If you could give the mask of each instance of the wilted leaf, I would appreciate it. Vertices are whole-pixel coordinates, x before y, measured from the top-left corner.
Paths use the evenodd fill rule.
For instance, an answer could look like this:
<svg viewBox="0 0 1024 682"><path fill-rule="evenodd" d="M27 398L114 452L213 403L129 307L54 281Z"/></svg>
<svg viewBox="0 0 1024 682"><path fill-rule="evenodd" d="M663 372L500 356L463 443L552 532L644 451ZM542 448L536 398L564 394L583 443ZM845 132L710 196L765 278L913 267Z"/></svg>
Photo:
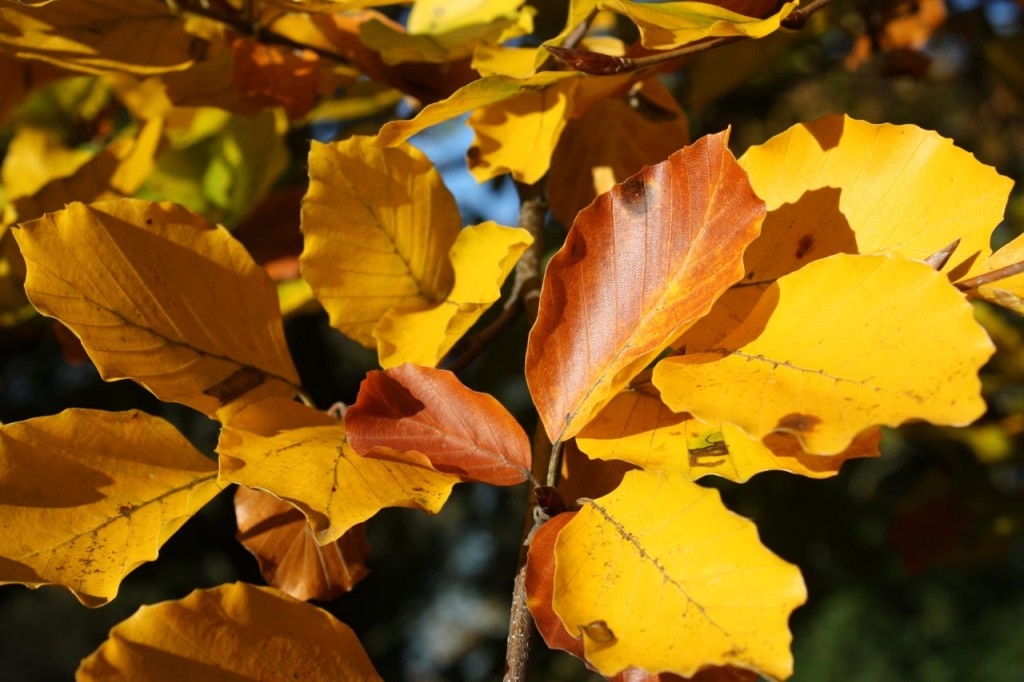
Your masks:
<svg viewBox="0 0 1024 682"><path fill-rule="evenodd" d="M323 546L318 545L301 511L291 505L265 493L239 486L234 499L238 531L237 538L259 561L261 575L272 586L297 599L305 601L313 599L327 601L349 591L368 574L364 561L370 556L370 548L366 540L364 525L357 525L336 541Z"/></svg>
<svg viewBox="0 0 1024 682"><path fill-rule="evenodd" d="M760 544L754 524L724 508L717 491L698 486L677 472L628 472L619 488L610 495L588 502L560 532L556 540L553 608L568 631L583 637L586 660L607 677L634 666L649 671L692 675L705 665L731 665L750 669L775 679L785 679L793 671L787 622L792 610L804 602L807 594L798 569L775 556Z"/></svg>
<svg viewBox="0 0 1024 682"><path fill-rule="evenodd" d="M645 80L629 97L604 99L594 103L582 117L570 121L561 135L551 160L551 168L546 187L552 215L564 225L571 225L577 213L596 197L647 165L658 163L690 141L687 119L669 91L655 77Z"/></svg>
<svg viewBox="0 0 1024 682"><path fill-rule="evenodd" d="M971 293L990 302L997 304L1024 315L1024 273L1019 273L973 289ZM1020 235L990 256L978 269L982 274L996 271L1019 263L1024 262L1024 235Z"/></svg>
<svg viewBox="0 0 1024 682"><path fill-rule="evenodd" d="M718 296L743 276L743 249L757 236L764 213L763 204L752 192L726 145L726 132L703 139L618 185L579 214L561 250L549 262L541 297L538 319L530 335L525 370L530 390L551 440L563 440L576 434L588 420L674 339L708 311Z"/></svg>
<svg viewBox="0 0 1024 682"><path fill-rule="evenodd" d="M763 19L746 16L717 5L698 2L641 3L628 0L603 0L597 4L603 8L629 17L639 28L643 46L652 50L668 50L707 38L716 37L744 36L752 38L762 38L779 29L782 21L798 6L799 1L787 2L775 14Z"/></svg>
<svg viewBox="0 0 1024 682"><path fill-rule="evenodd" d="M296 506L305 514L315 534L316 541L322 545L335 541L357 524L366 520L385 507L412 507L435 513L441 509L458 477L433 471L425 457L419 465L369 458L358 455L347 442L344 425L328 415L289 400L271 398L245 406L229 418L223 428L217 450L220 454L221 479L268 492Z"/></svg>
<svg viewBox="0 0 1024 682"><path fill-rule="evenodd" d="M1012 182L938 134L909 125L872 124L837 115L795 126L765 143L751 148L739 160L757 194L764 200L770 212L763 227L763 244L752 245L748 269L757 281L786 274L811 258L839 252L870 254L893 253L920 261L959 238L961 243L944 269L955 278L981 273L980 265L990 253L990 234L1001 221Z"/></svg>
<svg viewBox="0 0 1024 682"><path fill-rule="evenodd" d="M57 2L29 7L19 3L5 2L0 11L0 44L22 59L38 59L71 69L95 73L115 71L146 75L186 70L195 63L193 54L199 51L201 40L185 31L185 23L165 3L128 0L62 0Z"/></svg>
<svg viewBox="0 0 1024 682"><path fill-rule="evenodd" d="M320 60L316 53L310 50L298 51L279 46L260 43L251 39L242 37L233 41L234 70L233 75L234 84L247 96L262 99L268 106L281 105L292 119L300 118L311 110L316 101L320 79Z"/></svg>
<svg viewBox="0 0 1024 682"><path fill-rule="evenodd" d="M491 222L467 227L460 231L448 255L454 274L454 284L443 300L425 309L393 308L386 313L374 329L380 364L386 368L409 362L427 366L435 366L501 295L501 286L526 248L532 243L532 236L525 229L504 227Z"/></svg>
<svg viewBox="0 0 1024 682"><path fill-rule="evenodd" d="M492 396L467 389L452 372L407 364L384 371L371 371L361 385L356 403L346 411L345 422L349 442L359 454L401 461L406 452L412 451L426 457L436 469L472 480L499 485L513 485L527 480L530 471L531 449L528 437L512 415Z"/></svg>
<svg viewBox="0 0 1024 682"><path fill-rule="evenodd" d="M581 450L595 458L627 461L644 468L676 471L693 480L706 475L717 475L741 483L763 470L781 470L813 478L824 478L836 475L844 462L849 458L879 456L880 429L872 428L858 435L846 450L833 456L809 455L803 451L798 440L790 434L772 433L759 440L752 438L739 428L728 424L705 424L685 413L675 414L663 404L652 387L654 395L641 390L626 390L616 396L578 435L576 441Z"/></svg>
<svg viewBox="0 0 1024 682"><path fill-rule="evenodd" d="M216 465L198 452L168 422L137 411L111 412L75 409L50 416L0 426L0 584L20 583L33 588L53 583L70 589L82 604L93 607L103 605L115 597L122 579L141 564L156 559L159 547L222 488L216 481Z"/></svg>
<svg viewBox="0 0 1024 682"><path fill-rule="evenodd" d="M381 680L352 630L325 611L291 597L272 588L233 583L206 590L196 590L183 599L145 606L111 630L108 640L82 662L75 677L80 682L180 682L184 680L221 680L235 682L254 682L287 677L310 682L361 682Z"/></svg>
<svg viewBox="0 0 1024 682"><path fill-rule="evenodd" d="M62 211L21 225L14 233L29 268L25 289L34 306L45 315L59 319L77 334L104 379L132 378L166 401L181 402L214 417L218 409L265 382L272 382L280 395L292 395L298 388L298 378L286 346L275 289L271 281L227 231L178 206L126 199L89 206L75 202Z"/></svg>
<svg viewBox="0 0 1024 682"><path fill-rule="evenodd" d="M847 448L856 435L871 425L898 425L910 419L923 419L934 423L963 426L978 418L985 410L976 373L994 351L991 342L973 317L971 307L943 275L924 264L895 256L855 256L839 254L811 263L770 285L743 323L715 348L667 358L655 366L654 381L665 403L676 412L686 411L709 423L735 424L758 440L774 431L794 434L810 454L837 454Z"/></svg>
<svg viewBox="0 0 1024 682"><path fill-rule="evenodd" d="M459 234L461 222L456 204L427 157L408 144L396 150L374 146L371 138L355 137L328 145L313 143L309 158L310 187L302 206L302 223L305 245L301 260L302 272L329 314L332 326L369 348L377 345L372 330L391 308L422 309L442 302L453 285L454 273L446 253Z"/></svg>

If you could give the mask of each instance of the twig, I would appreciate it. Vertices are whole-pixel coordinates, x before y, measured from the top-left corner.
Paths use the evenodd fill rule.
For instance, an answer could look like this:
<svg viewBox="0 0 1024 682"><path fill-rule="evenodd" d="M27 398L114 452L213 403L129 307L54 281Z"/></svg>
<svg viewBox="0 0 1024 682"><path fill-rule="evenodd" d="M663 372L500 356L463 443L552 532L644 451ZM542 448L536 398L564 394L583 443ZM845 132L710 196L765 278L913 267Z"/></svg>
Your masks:
<svg viewBox="0 0 1024 682"><path fill-rule="evenodd" d="M748 36L729 36L707 39L686 45L675 49L639 57L618 57L575 49L564 46L545 46L559 61L574 69L592 75L611 75L641 70L676 60L689 55L723 46L735 42L748 39ZM798 30L805 26L810 15L828 5L833 0L814 0L804 7L796 9L781 22L781 27Z"/></svg>
<svg viewBox="0 0 1024 682"><path fill-rule="evenodd" d="M962 291L967 291L993 282L1011 277L1024 271L1024 260L1010 265L963 281L958 282L954 285Z"/></svg>

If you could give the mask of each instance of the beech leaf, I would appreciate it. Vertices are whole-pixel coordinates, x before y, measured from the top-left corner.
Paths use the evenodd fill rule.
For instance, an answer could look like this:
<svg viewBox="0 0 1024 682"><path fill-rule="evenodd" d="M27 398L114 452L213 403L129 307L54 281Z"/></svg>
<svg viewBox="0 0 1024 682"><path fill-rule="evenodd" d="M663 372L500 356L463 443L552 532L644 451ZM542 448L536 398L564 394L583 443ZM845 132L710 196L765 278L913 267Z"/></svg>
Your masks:
<svg viewBox="0 0 1024 682"><path fill-rule="evenodd" d="M526 375L532 397L552 441L566 439L576 434L590 418L679 335L709 310L717 297L743 276L743 250L757 236L764 213L763 203L752 193L743 173L726 147L727 132L707 137L621 183L580 212L563 246L548 264L540 300L538 318L530 334L526 360Z"/></svg>
<svg viewBox="0 0 1024 682"><path fill-rule="evenodd" d="M369 573L364 562L371 555L363 524L355 526L335 542L322 546L318 545L302 513L297 508L266 493L239 486L234 498L239 540L258 560L261 574L268 584L297 599L328 601L349 591Z"/></svg>
<svg viewBox="0 0 1024 682"><path fill-rule="evenodd" d="M531 463L531 447L528 437L512 415L492 396L468 389L449 371L404 364L384 371L371 371L361 385L357 400L345 413L345 425L349 442L356 451L363 455L401 461L405 453L411 451L426 457L437 470L472 480L499 485L513 485L528 480Z"/></svg>
<svg viewBox="0 0 1024 682"><path fill-rule="evenodd" d="M30 301L42 314L56 318L73 330L105 380L132 378L163 400L181 402L214 418L219 408L266 383L283 396L296 393L299 380L286 346L276 292L272 281L226 230L179 206L124 199L88 205L73 203L61 211L21 225L14 232L28 267L25 289Z"/></svg>
<svg viewBox="0 0 1024 682"><path fill-rule="evenodd" d="M947 278L924 263L893 256L861 256L838 254L812 262L768 287L744 322L715 348L666 358L655 367L653 380L666 404L675 412L686 411L709 423L734 424L758 440L775 431L793 434L808 453L829 455L843 452L859 432L873 425L896 426L912 418L961 427L980 417L985 409L977 372L995 350L986 333L974 319L972 309Z"/></svg>
<svg viewBox="0 0 1024 682"><path fill-rule="evenodd" d="M381 680L353 631L327 612L268 587L232 583L205 590L195 590L184 598L141 607L135 614L112 629L107 640L78 666L77 682L180 682L184 680L230 680L234 682L255 682L288 678L312 682L364 682Z"/></svg>
<svg viewBox="0 0 1024 682"><path fill-rule="evenodd" d="M812 478L824 478L836 475L844 462L851 458L879 456L880 429L871 428L859 434L843 452L832 456L806 454L795 436L784 433L771 433L759 440L751 437L738 427L727 424L705 424L686 413L676 414L661 402L654 389L654 396L644 390L626 390L616 396L577 436L576 443L588 456L599 459L622 460L644 468L678 471L692 480L708 475L716 475L742 483L761 471L780 470Z"/></svg>
<svg viewBox="0 0 1024 682"><path fill-rule="evenodd" d="M68 589L87 607L101 606L115 597L122 579L141 564L155 559L161 545L222 488L216 481L216 465L192 447L168 422L138 411L116 412L73 409L0 427L0 584L20 583L33 588L54 583Z"/></svg>
<svg viewBox="0 0 1024 682"><path fill-rule="evenodd" d="M752 670L772 679L786 679L793 671L787 622L791 612L806 600L806 590L798 569L775 556L760 543L754 524L724 508L717 491L693 484L683 473L630 471L612 494L587 502L559 533L556 541L553 607L567 631L583 638L585 659L602 674L610 677L631 667L689 676L706 666L734 666Z"/></svg>
<svg viewBox="0 0 1024 682"><path fill-rule="evenodd" d="M765 18L748 17L715 4L689 1L654 3L644 3L627 0L603 0L597 4L602 8L628 17L638 26L643 46L652 50L668 50L708 38L742 36L761 39L779 29L782 21L796 9L800 1L787 2L774 14Z"/></svg>
<svg viewBox="0 0 1024 682"><path fill-rule="evenodd" d="M243 406L226 420L218 445L221 479L268 492L300 509L310 523L317 543L325 545L340 538L354 526L368 519L384 507L411 507L434 513L440 510L458 478L433 470L425 457L417 464L362 457L347 442L344 425L328 415L293 401L272 397Z"/></svg>

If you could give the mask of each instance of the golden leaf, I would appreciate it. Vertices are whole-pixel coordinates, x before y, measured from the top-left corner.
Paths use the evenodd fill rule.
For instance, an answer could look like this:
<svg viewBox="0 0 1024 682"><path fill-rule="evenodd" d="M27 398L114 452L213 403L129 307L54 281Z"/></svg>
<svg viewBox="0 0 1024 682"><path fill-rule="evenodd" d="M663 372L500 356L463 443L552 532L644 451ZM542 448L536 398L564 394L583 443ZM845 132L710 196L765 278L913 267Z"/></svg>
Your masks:
<svg viewBox="0 0 1024 682"><path fill-rule="evenodd" d="M770 285L744 322L714 348L665 358L655 367L653 380L666 404L675 412L686 411L709 423L734 424L758 440L775 431L795 435L808 453L831 455L844 451L858 433L872 425L897 425L914 418L941 424L963 426L978 418L985 411L978 371L995 350L961 294L949 284L948 278L927 265L895 256L857 256L838 254L811 263Z"/></svg>
<svg viewBox="0 0 1024 682"><path fill-rule="evenodd" d="M232 583L205 590L197 590L182 599L144 607L112 629L107 640L81 663L75 678L79 682L166 682L228 680L235 682L252 682L289 677L307 682L375 682L381 680L353 631L327 612L268 587Z"/></svg>
<svg viewBox="0 0 1024 682"><path fill-rule="evenodd" d="M159 547L223 487L216 481L216 465L193 448L169 423L138 411L114 412L73 409L51 416L0 426L0 584L21 583L33 588L53 583L67 588L86 606L101 606L115 597L121 580L138 566L156 558Z"/></svg>
<svg viewBox="0 0 1024 682"><path fill-rule="evenodd" d="M298 389L298 378L286 346L275 288L270 279L226 230L179 206L126 199L89 205L74 203L64 210L21 225L14 233L29 268L25 288L30 301L43 314L58 319L73 330L106 381L129 377L146 387L162 400L181 402L214 418L218 409L266 382L280 395L293 395Z"/></svg>
<svg viewBox="0 0 1024 682"><path fill-rule="evenodd" d="M716 491L695 485L683 473L630 471L612 494L587 502L559 533L555 545L555 569L552 607L568 632L583 639L584 658L602 674L611 676L631 667L690 676L705 666L731 665L754 670L774 679L786 679L792 672L788 619L792 611L806 600L806 591L798 569L775 556L760 543L754 524L724 508Z"/></svg>

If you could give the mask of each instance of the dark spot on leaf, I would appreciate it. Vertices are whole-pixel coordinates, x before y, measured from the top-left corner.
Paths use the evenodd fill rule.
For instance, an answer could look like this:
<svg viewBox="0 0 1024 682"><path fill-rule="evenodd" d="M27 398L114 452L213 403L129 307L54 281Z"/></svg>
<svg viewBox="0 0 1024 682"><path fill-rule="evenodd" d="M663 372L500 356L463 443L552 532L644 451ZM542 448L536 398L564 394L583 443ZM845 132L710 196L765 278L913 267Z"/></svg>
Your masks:
<svg viewBox="0 0 1024 682"><path fill-rule="evenodd" d="M801 237L797 245L797 249L794 256L798 259L802 259L808 252L814 244L814 240L813 236L808 234Z"/></svg>
<svg viewBox="0 0 1024 682"><path fill-rule="evenodd" d="M620 203L627 213L632 215L636 215L645 213L647 209L646 202L646 187L643 179L639 174L633 176L622 183L619 188L619 193Z"/></svg>
<svg viewBox="0 0 1024 682"><path fill-rule="evenodd" d="M265 381L265 375L257 369L250 367L243 367L236 371L219 383L207 389L203 393L216 399L223 405L234 400L260 385Z"/></svg>
<svg viewBox="0 0 1024 682"><path fill-rule="evenodd" d="M617 638L604 620L598 620L579 627L581 634L586 636L598 643L614 643Z"/></svg>
<svg viewBox="0 0 1024 682"><path fill-rule="evenodd" d="M471 165L475 165L479 164L481 156L481 152L480 147L476 145L471 145L468 149L466 153L467 162Z"/></svg>
<svg viewBox="0 0 1024 682"><path fill-rule="evenodd" d="M796 413L792 413L781 418L776 426L776 430L793 431L804 433L812 431L821 423L820 418L811 415Z"/></svg>
<svg viewBox="0 0 1024 682"><path fill-rule="evenodd" d="M148 225L152 225L153 223L153 222L152 218L148 218L145 220L145 224Z"/></svg>
<svg viewBox="0 0 1024 682"><path fill-rule="evenodd" d="M189 54L190 58L196 61L201 61L205 59L209 48L210 43L206 40L198 37L194 37L189 44Z"/></svg>

